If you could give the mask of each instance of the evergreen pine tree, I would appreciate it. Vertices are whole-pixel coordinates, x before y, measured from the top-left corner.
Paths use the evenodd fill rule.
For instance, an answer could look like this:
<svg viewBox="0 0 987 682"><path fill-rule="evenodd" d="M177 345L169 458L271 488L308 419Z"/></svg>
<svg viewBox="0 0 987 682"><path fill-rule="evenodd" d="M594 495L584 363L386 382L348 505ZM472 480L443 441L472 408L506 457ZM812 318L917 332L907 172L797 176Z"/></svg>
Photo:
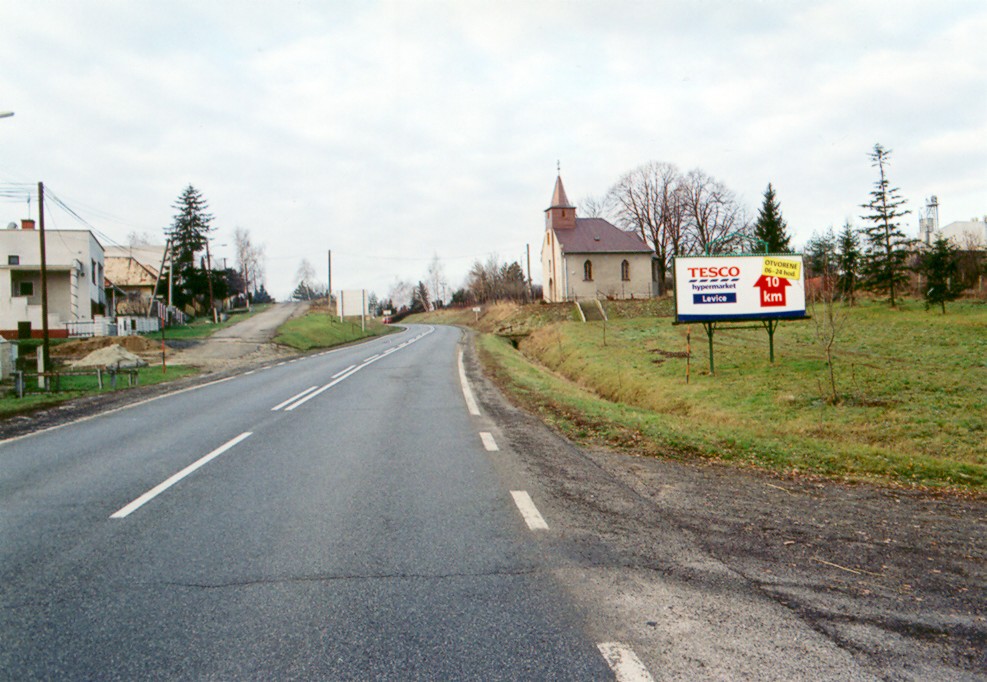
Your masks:
<svg viewBox="0 0 987 682"><path fill-rule="evenodd" d="M848 301L850 305L854 305L862 255L860 251L858 238L856 232L848 221L844 226L838 238L837 245L837 266L838 272L837 287L844 300Z"/></svg>
<svg viewBox="0 0 987 682"><path fill-rule="evenodd" d="M815 232L805 245L804 254L807 270L812 277L823 277L825 286L830 287L836 275L837 254L836 249L836 238L831 227L821 233Z"/></svg>
<svg viewBox="0 0 987 682"><path fill-rule="evenodd" d="M763 241L768 253L787 253L791 251L789 235L787 233L787 224L782 217L780 207L776 200L773 186L769 183L764 194L764 200L760 209L754 228L754 238Z"/></svg>
<svg viewBox="0 0 987 682"><path fill-rule="evenodd" d="M861 270L863 286L877 293L888 295L892 308L896 305L897 294L907 282L906 262L910 240L906 238L900 227L899 219L911 211L901 209L905 202L899 195L899 189L890 186L886 171L891 151L876 143L870 156L873 165L879 169L880 177L871 193L871 200L860 207L870 210L862 218L873 225L863 229L866 241L866 248Z"/></svg>
<svg viewBox="0 0 987 682"><path fill-rule="evenodd" d="M207 213L208 205L201 193L190 184L182 193L173 207L178 210L171 226L167 233L172 242L173 263L177 279L175 297L175 303L182 306L192 302L197 294L202 294L205 290L199 290L208 284L205 274L197 272L195 255L205 247L211 227L212 215Z"/></svg>
<svg viewBox="0 0 987 682"><path fill-rule="evenodd" d="M958 273L958 249L951 244L947 239L940 234L929 251L922 255L921 268L928 280L926 289L924 293L927 309L932 305L940 304L943 314L945 314L945 302L957 299L962 291L962 286L959 282Z"/></svg>

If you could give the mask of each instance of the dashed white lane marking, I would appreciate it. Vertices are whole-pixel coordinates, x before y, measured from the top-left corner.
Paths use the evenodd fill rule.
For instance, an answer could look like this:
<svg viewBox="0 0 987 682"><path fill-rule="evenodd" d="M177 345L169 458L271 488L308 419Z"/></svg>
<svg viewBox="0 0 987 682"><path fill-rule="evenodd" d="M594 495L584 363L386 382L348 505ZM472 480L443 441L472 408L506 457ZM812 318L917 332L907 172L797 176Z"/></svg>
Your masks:
<svg viewBox="0 0 987 682"><path fill-rule="evenodd" d="M467 381L463 359L463 352L459 349L458 358L458 366L462 390L467 406L470 415L479 416L480 412L472 392Z"/></svg>
<svg viewBox="0 0 987 682"><path fill-rule="evenodd" d="M355 368L355 365L350 365L350 366L339 372L335 374L330 377L331 379L335 379L344 374Z"/></svg>
<svg viewBox="0 0 987 682"><path fill-rule="evenodd" d="M629 647L617 642L598 643L598 648L615 675L617 682L653 682L652 676L633 651Z"/></svg>
<svg viewBox="0 0 987 682"><path fill-rule="evenodd" d="M305 395L317 389L317 386L312 386L307 389L291 397L275 406L271 408L271 411L276 411L300 398Z"/></svg>
<svg viewBox="0 0 987 682"><path fill-rule="evenodd" d="M348 378L368 366L382 359L398 349L395 348L368 359L358 366L353 366L333 377L329 383L307 394L284 408L285 411L292 411L312 399ZM434 332L434 327L429 327L428 330L410 340L409 343L417 341Z"/></svg>
<svg viewBox="0 0 987 682"><path fill-rule="evenodd" d="M252 435L252 432L244 432L175 474L112 514L110 518L117 519L124 518L137 509L209 462Z"/></svg>
<svg viewBox="0 0 987 682"><path fill-rule="evenodd" d="M499 448L496 442L491 433L487 432L480 432L480 437L482 442L484 446L487 451L499 451Z"/></svg>
<svg viewBox="0 0 987 682"><path fill-rule="evenodd" d="M548 526L526 491L511 491L511 494L522 516L530 530L547 530Z"/></svg>
<svg viewBox="0 0 987 682"><path fill-rule="evenodd" d="M363 368L366 364L353 368L342 374L327 384L303 397L286 407L284 411L292 411L303 404L343 381Z"/></svg>

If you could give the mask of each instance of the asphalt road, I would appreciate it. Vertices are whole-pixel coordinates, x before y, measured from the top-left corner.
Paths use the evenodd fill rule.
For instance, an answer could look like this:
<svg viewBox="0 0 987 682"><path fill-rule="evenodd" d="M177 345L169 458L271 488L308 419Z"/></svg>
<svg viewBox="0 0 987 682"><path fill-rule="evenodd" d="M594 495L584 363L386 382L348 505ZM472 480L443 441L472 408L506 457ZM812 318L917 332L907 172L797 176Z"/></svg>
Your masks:
<svg viewBox="0 0 987 682"><path fill-rule="evenodd" d="M281 364L0 445L0 673L6 679L606 679L613 674L597 642L585 635L584 617L544 565L544 550L496 468L464 399L457 367L457 329L419 327L369 343ZM620 654L603 648L611 663L620 664Z"/></svg>
<svg viewBox="0 0 987 682"><path fill-rule="evenodd" d="M217 679L696 680L985 680L985 506L978 501L781 479L720 467L579 448L509 402L481 373L475 354L454 328L414 326L404 333L219 379L122 408L36 434L0 441L0 679Z"/></svg>

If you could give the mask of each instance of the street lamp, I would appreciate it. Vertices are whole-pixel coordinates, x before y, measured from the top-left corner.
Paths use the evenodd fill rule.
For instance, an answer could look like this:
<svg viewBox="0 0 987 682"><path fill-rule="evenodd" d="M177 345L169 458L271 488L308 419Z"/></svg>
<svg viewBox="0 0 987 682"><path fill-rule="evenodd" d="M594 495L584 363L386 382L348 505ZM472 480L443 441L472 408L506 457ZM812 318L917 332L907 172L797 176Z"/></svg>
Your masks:
<svg viewBox="0 0 987 682"><path fill-rule="evenodd" d="M0 112L0 118L5 118L14 116L14 112L8 111L6 112Z"/></svg>

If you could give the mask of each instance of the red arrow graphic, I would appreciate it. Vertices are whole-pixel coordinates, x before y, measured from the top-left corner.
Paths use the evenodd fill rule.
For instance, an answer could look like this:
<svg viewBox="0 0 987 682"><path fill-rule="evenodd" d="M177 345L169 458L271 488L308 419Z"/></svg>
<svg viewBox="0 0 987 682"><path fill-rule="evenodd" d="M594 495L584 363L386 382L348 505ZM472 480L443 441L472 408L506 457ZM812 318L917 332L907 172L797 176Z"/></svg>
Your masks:
<svg viewBox="0 0 987 682"><path fill-rule="evenodd" d="M786 288L791 286L790 280L784 278L771 276L762 275L755 283L755 287L760 289L760 301L761 307L784 307L786 304Z"/></svg>

